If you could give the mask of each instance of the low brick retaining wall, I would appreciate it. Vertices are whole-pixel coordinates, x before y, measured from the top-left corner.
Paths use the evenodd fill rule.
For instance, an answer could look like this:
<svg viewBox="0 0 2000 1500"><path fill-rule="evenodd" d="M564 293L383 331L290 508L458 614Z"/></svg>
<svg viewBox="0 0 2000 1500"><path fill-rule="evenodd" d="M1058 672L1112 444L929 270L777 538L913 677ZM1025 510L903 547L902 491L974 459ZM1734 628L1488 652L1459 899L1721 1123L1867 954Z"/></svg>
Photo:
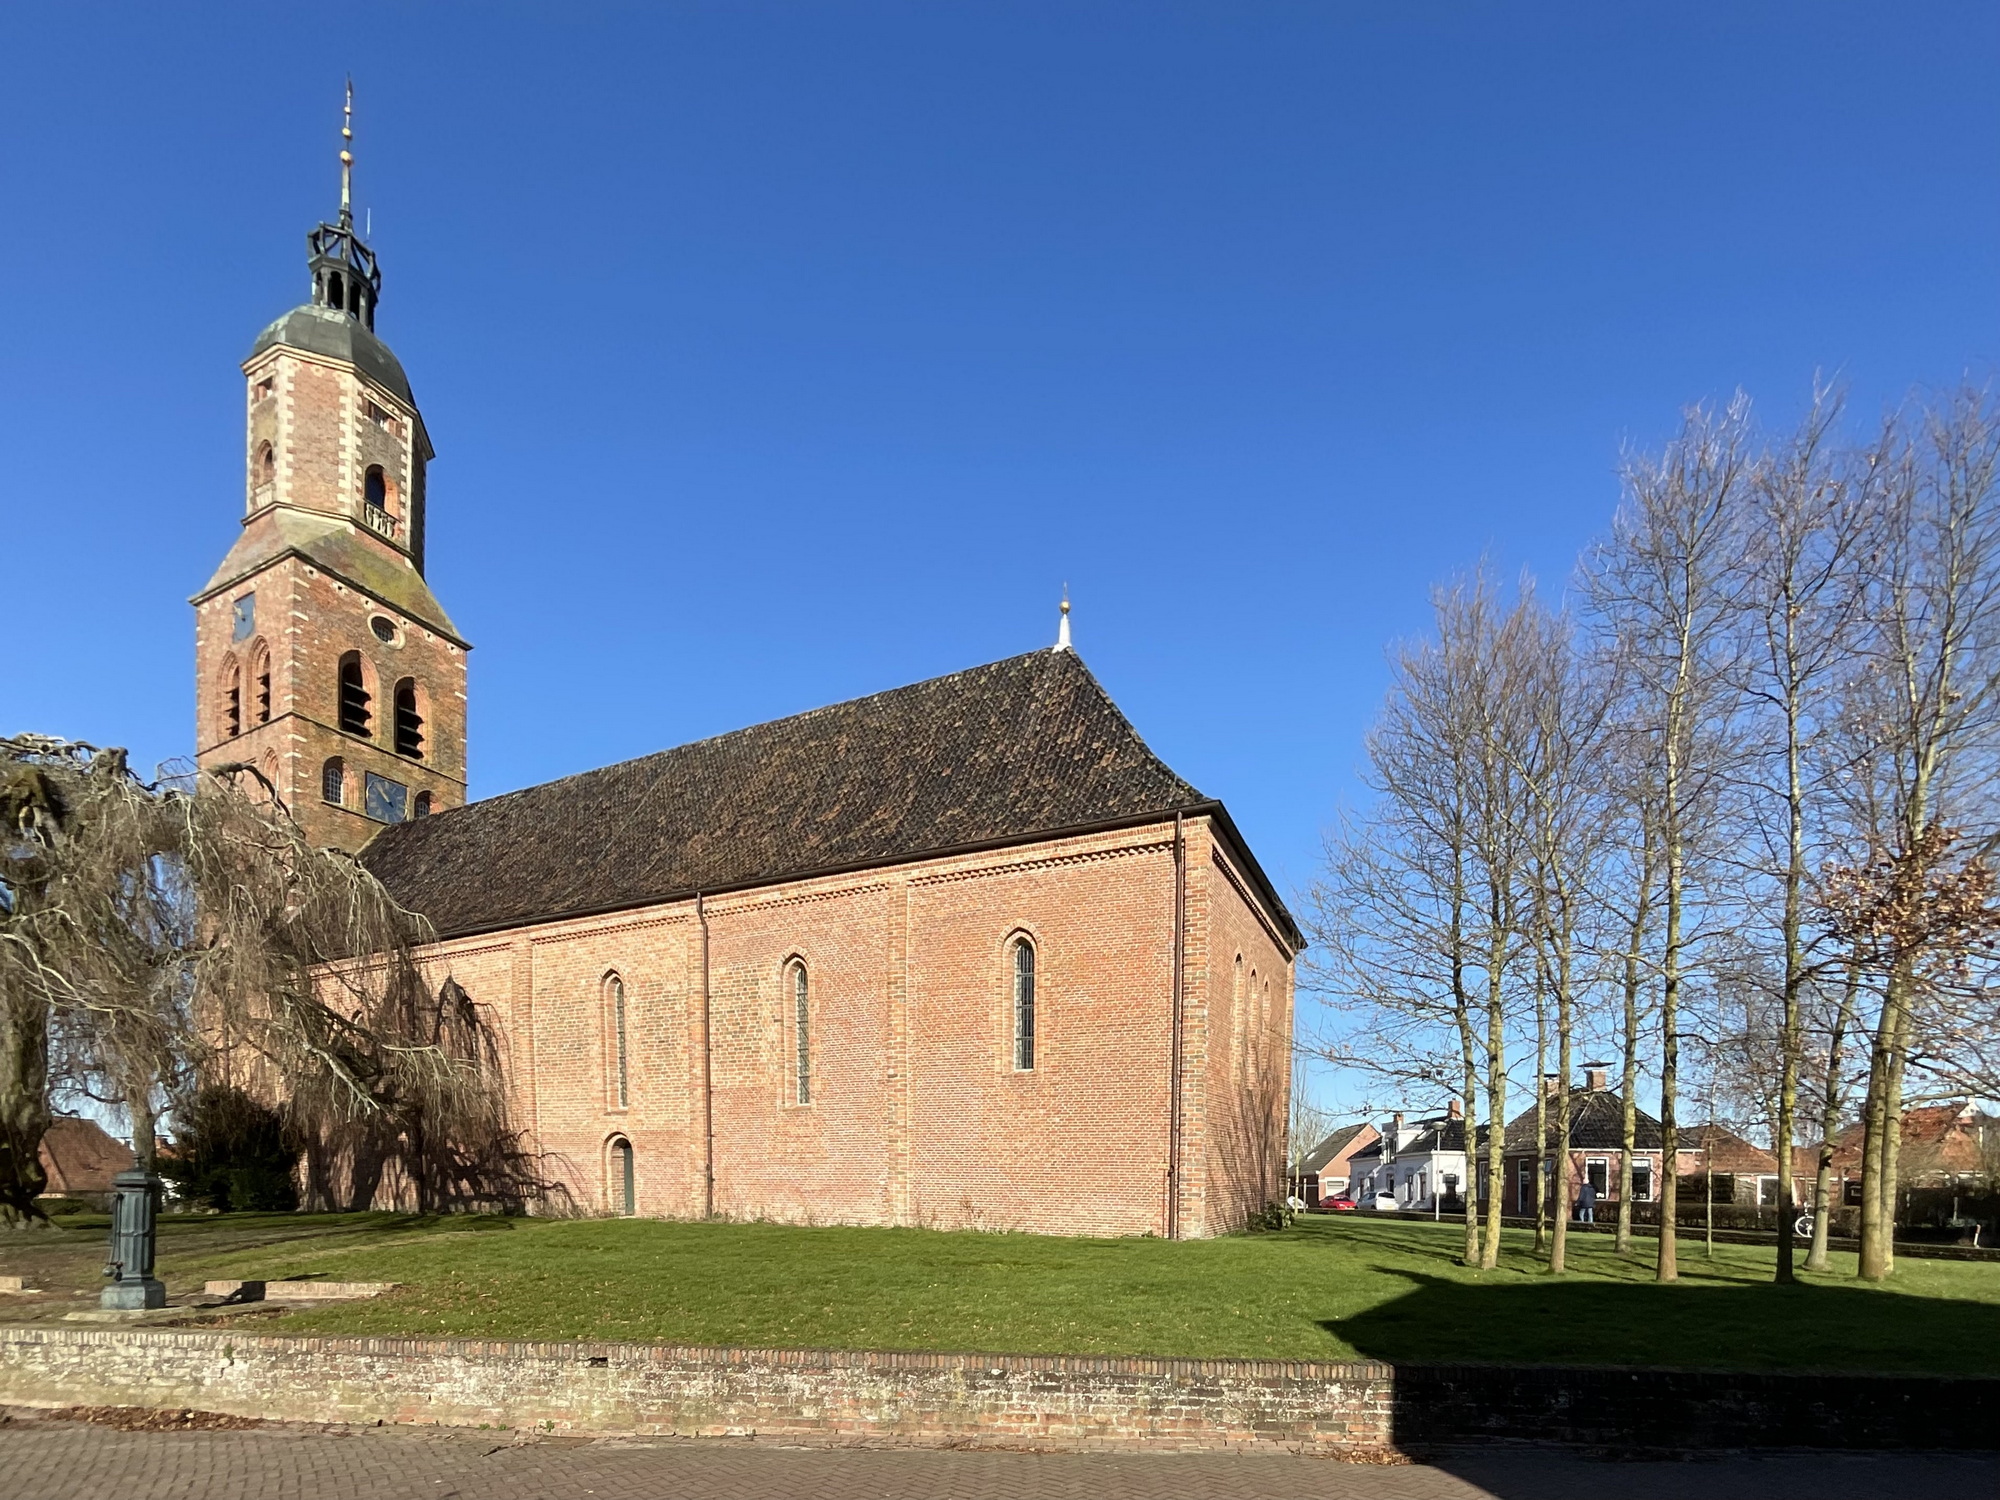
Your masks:
<svg viewBox="0 0 2000 1500"><path fill-rule="evenodd" d="M1259 1449L1336 1454L1496 1439L1638 1449L1778 1447L2000 1449L2000 1378L1768 1374L1545 1367L1403 1365L1020 1356L260 1335L232 1331L0 1326L0 1404L181 1406L279 1420L448 1424L531 1429L1050 1448Z"/></svg>
<svg viewBox="0 0 2000 1500"><path fill-rule="evenodd" d="M744 1435L1062 1448L1302 1449L1332 1453L1389 1446L1391 1370L1384 1365L735 1349L613 1344L263 1336L224 1331L73 1329L35 1325L0 1328L0 1403L184 1406L240 1415L303 1421L430 1423L690 1435Z"/></svg>

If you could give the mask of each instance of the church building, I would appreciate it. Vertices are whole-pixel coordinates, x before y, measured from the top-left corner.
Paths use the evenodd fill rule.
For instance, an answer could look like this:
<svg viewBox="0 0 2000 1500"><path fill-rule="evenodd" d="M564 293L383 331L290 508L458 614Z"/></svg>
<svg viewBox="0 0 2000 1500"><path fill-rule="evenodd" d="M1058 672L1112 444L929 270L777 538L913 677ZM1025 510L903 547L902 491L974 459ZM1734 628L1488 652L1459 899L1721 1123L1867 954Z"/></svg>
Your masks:
<svg viewBox="0 0 2000 1500"><path fill-rule="evenodd" d="M355 227L345 149L340 214L308 235L311 299L264 329L246 359L246 477L241 534L195 603L199 763L254 763L315 841L351 850L437 933L429 961L485 1008L503 1042L513 1118L587 1212L1197 1237L1228 1231L1282 1191L1298 928L1219 800L1200 794L1152 753L1070 645L1066 603L1059 645L473 803L467 800L467 642L425 583L429 437L402 366L376 333L381 270Z"/></svg>

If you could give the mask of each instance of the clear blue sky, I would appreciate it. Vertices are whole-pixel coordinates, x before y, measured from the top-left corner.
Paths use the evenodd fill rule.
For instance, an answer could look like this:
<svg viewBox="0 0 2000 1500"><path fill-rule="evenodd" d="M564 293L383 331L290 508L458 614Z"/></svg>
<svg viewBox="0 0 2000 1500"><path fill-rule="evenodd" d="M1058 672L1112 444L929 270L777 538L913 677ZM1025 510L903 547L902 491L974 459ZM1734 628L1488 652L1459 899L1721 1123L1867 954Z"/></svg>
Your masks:
<svg viewBox="0 0 2000 1500"><path fill-rule="evenodd" d="M1844 375L1862 409L1990 366L2000 328L2000 11L1989 5L1817 5L753 4L10 7L0 103L1 432L11 626L0 664L0 724L129 745L144 763L191 748L191 594L232 541L241 496L240 361L260 327L305 296L303 233L334 209L340 80L357 80L357 189L386 272L379 330L406 363L433 436L431 582L472 641L472 787L479 796L1051 643L1066 579L1081 652L1159 753L1232 810L1281 886L1307 880L1384 684L1384 643L1423 626L1426 585L1484 553L1558 583L1613 506L1620 444L1657 442L1683 403L1747 388L1774 417L1794 412L1817 369Z"/></svg>

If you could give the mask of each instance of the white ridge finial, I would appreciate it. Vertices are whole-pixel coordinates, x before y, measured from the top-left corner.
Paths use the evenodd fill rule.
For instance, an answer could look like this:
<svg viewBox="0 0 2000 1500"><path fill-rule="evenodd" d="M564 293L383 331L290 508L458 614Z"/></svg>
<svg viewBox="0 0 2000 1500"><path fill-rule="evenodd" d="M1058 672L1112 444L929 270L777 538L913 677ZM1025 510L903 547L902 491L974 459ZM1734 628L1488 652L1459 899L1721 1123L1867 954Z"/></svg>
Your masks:
<svg viewBox="0 0 2000 1500"><path fill-rule="evenodd" d="M1070 613L1071 607L1065 583L1060 609L1059 635L1055 649L1059 651L1067 651L1072 649L1071 644Z"/></svg>

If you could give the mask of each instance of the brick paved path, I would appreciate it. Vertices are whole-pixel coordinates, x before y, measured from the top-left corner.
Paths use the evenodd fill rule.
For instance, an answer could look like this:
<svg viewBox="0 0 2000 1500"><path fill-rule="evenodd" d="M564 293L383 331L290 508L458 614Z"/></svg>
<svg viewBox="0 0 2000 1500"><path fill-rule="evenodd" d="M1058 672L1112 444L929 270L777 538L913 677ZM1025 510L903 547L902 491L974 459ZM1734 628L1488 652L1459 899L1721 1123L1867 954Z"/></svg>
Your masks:
<svg viewBox="0 0 2000 1500"><path fill-rule="evenodd" d="M1734 1456L1683 1462L1607 1462L1546 1450L1466 1450L1424 1465L1381 1468L1274 1456L1080 1455L863 1449L798 1449L746 1442L560 1438L520 1441L503 1434L431 1429L310 1430L275 1426L244 1431L143 1433L33 1418L0 1424L0 1493L12 1500L506 1500L992 1500L1290 1500L1605 1500L1842 1500L1910 1500L2000 1494L2000 1455Z"/></svg>

